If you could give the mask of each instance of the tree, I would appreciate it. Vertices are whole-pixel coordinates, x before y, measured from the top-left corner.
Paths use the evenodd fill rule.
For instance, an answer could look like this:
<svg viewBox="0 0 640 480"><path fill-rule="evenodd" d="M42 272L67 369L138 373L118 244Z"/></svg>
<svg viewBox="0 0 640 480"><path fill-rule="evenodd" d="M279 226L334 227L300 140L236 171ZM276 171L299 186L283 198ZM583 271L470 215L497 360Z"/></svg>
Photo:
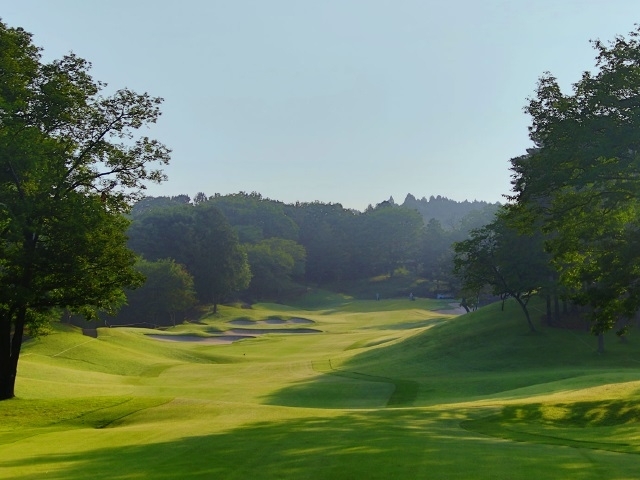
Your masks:
<svg viewBox="0 0 640 480"><path fill-rule="evenodd" d="M205 202L209 199L208 198L204 192L198 192L194 197L193 201L194 205L197 205Z"/></svg>
<svg viewBox="0 0 640 480"><path fill-rule="evenodd" d="M255 245L246 245L252 276L248 291L258 299L265 295L274 294L279 297L285 287L291 283L293 277L303 277L306 257L304 247L293 241L279 238L269 238Z"/></svg>
<svg viewBox="0 0 640 480"><path fill-rule="evenodd" d="M191 270L192 254L192 247L188 242L192 238L187 234L193 227L193 206L178 206L174 205L169 207L153 209L142 213L134 218L127 233L129 238L129 247L149 261L153 261L170 258L185 266L193 274Z"/></svg>
<svg viewBox="0 0 640 480"><path fill-rule="evenodd" d="M378 205L358 218L360 227L358 241L360 249L360 257L370 266L372 274L386 274L393 275L395 269L401 266L416 267L422 231L424 224L423 218L417 211L394 205L389 200Z"/></svg>
<svg viewBox="0 0 640 480"><path fill-rule="evenodd" d="M71 54L50 63L42 63L39 48L33 45L30 34L19 28L10 28L0 23L0 399L13 398L19 357L25 329L36 326L40 320L64 308L91 318L99 310L113 311L125 299L121 288L138 286L143 278L134 268L135 256L126 246L125 232L128 222L122 215L140 195L146 181L161 181L164 177L160 170L148 169L153 162L167 164L170 151L159 142L136 134L137 129L157 121L161 99L123 89L106 98L100 94L105 84L93 80L89 73L90 63Z"/></svg>
<svg viewBox="0 0 640 480"><path fill-rule="evenodd" d="M146 196L135 203L130 212L131 217L134 218L140 217L153 210L189 204L190 200L189 195L180 195L169 197L165 196L157 197Z"/></svg>
<svg viewBox="0 0 640 480"><path fill-rule="evenodd" d="M211 202L206 202L193 208L194 219L193 226L189 233L189 240L188 244L192 246L190 268L196 282L196 288L201 301L212 303L214 308L214 313L217 312L217 305L223 302L231 293L245 289L249 284L251 277L250 269L246 252L239 242L237 235L220 210Z"/></svg>
<svg viewBox="0 0 640 480"><path fill-rule="evenodd" d="M220 209L230 223L236 230L242 243L257 243L264 239L276 237L292 240L298 240L298 227L294 221L286 215L284 205L280 202L264 198L257 192L247 193L242 192L223 196L217 194L208 200Z"/></svg>
<svg viewBox="0 0 640 480"><path fill-rule="evenodd" d="M543 250L542 240L539 235L524 235L508 225L504 216L498 216L494 222L480 229L472 231L469 239L454 244L454 272L461 280L461 290L468 292L478 292L486 286L491 286L493 294L505 298L509 297L514 298L521 308L527 321L530 331L535 331L527 306L529 299L538 290L548 277L548 260Z"/></svg>
<svg viewBox="0 0 640 480"><path fill-rule="evenodd" d="M150 260L170 258L185 266L194 279L195 287L200 302L213 304L216 313L218 304L222 302L233 292L242 290L248 286L251 276L246 253L240 244L236 233L220 210L210 201L194 205L186 205L150 211L133 222L129 231L130 245L134 250Z"/></svg>
<svg viewBox="0 0 640 480"><path fill-rule="evenodd" d="M295 221L299 228L299 242L304 248L306 252L305 277L307 281L316 283L337 282L347 278L358 278L360 272L353 262L354 253L358 248L355 236L357 228L356 223L359 213L344 208L339 204L327 204L319 202L297 203L287 208L287 214Z"/></svg>
<svg viewBox="0 0 640 480"><path fill-rule="evenodd" d="M424 229L422 237L422 242L420 254L420 262L423 274L427 278L434 282L436 291L440 290L440 281L444 280L447 276L446 272L451 270L451 243L450 235L443 228L439 220L432 218L427 224Z"/></svg>
<svg viewBox="0 0 640 480"><path fill-rule="evenodd" d="M573 301L590 307L593 332L599 335L613 327L619 317L630 319L640 307L640 255L636 248L637 226L640 220L640 51L640 26L626 37L619 36L607 44L597 40L592 42L596 52L596 73L585 72L573 88L572 94L563 94L555 78L547 72L539 81L536 93L525 109L532 119L530 135L536 146L525 155L512 159L514 201L518 207L529 212L548 236L547 247L560 274L560 280L572 293Z"/></svg>
<svg viewBox="0 0 640 480"><path fill-rule="evenodd" d="M145 283L138 289L125 291L128 304L120 311L115 323L133 323L137 324L148 323L155 325L176 325L176 315L187 310L196 304L196 300L193 277L189 274L185 267L170 259L163 259L152 262L140 258L136 264L136 268L145 278Z"/></svg>

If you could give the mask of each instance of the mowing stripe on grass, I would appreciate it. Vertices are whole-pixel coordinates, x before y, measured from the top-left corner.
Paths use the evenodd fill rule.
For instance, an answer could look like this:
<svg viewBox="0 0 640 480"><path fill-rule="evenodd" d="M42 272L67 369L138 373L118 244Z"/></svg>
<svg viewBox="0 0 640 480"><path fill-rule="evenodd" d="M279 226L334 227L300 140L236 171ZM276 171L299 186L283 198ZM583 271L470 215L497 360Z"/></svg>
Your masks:
<svg viewBox="0 0 640 480"><path fill-rule="evenodd" d="M73 349L91 342L95 340L94 338L93 338L89 340L73 346L55 354L50 357L53 357L51 358L56 357Z"/></svg>

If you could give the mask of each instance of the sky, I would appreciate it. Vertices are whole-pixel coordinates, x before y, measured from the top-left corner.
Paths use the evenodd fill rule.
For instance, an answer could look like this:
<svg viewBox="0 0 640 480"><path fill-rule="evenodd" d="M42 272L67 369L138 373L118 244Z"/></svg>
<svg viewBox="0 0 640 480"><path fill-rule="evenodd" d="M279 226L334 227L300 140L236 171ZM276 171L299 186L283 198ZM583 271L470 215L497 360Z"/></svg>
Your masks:
<svg viewBox="0 0 640 480"><path fill-rule="evenodd" d="M509 160L532 146L527 129L530 122L523 109L543 72L551 71L567 94L584 70L593 70L595 53L588 40L607 40L629 33L640 20L640 3L636 0L303 0L107 0L0 0L0 19L10 27L21 27L32 33L34 43L43 48L43 60L50 61L71 52L90 61L94 78L108 83L108 92L124 87L164 98L161 118L147 133L173 150L166 183L148 186L149 196L255 192L286 203L321 201L360 210L392 197L400 204L409 193L418 198L441 195L455 200L502 202L510 190Z"/></svg>

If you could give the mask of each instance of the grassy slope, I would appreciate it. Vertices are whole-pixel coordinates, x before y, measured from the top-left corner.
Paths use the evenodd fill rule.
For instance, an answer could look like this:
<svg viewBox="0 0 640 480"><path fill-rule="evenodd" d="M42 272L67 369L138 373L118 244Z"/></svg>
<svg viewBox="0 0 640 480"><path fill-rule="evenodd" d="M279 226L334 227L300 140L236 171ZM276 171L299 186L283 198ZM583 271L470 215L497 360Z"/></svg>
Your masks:
<svg viewBox="0 0 640 480"><path fill-rule="evenodd" d="M206 319L202 325L182 325L167 334L208 336L234 327L227 322L236 319L259 321L244 328L298 328L297 324L266 324L263 320L307 318L324 333L303 335L267 335L229 345L178 344L151 340L139 329L101 329L97 340L82 336L77 330L60 325L53 335L29 342L24 348L16 399L0 403L0 478L15 478L397 478L634 478L640 462L640 408L636 407L640 392L640 342L633 338L625 345L610 337L606 355L595 354L595 340L585 332L541 328L540 334L529 334L517 306L509 304L503 313L497 304L460 318L436 313L446 303L424 300L353 301L347 297L317 293L296 306L262 304L251 310L223 308L220 315Z"/></svg>

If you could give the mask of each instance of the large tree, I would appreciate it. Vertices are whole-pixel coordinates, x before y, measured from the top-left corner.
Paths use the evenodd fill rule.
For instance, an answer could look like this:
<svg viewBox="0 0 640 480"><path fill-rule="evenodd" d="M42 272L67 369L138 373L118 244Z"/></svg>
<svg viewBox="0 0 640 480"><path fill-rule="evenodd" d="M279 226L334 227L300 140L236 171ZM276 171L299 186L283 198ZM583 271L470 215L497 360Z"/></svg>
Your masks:
<svg viewBox="0 0 640 480"><path fill-rule="evenodd" d="M398 206L386 201L379 204L374 208L369 209L362 215L357 218L360 228L358 233L359 253L355 256L361 258L363 262L369 265L370 273L374 275L387 274L392 276L397 267L416 267L421 237L424 226L423 217L415 210Z"/></svg>
<svg viewBox="0 0 640 480"><path fill-rule="evenodd" d="M193 277L198 298L201 302L213 304L215 313L219 304L229 297L231 293L242 290L248 286L251 276L246 253L239 241L237 234L220 210L210 200L196 205L186 205L149 211L134 220L129 231L130 246L148 260L171 258L184 265Z"/></svg>
<svg viewBox="0 0 640 480"><path fill-rule="evenodd" d="M124 306L112 324L145 324L154 326L161 325L176 325L176 316L188 310L196 304L196 298L193 279L184 266L171 259L163 259L151 262L140 258L136 264L136 269L145 276L145 283L140 288L125 291L128 305Z"/></svg>
<svg viewBox="0 0 640 480"><path fill-rule="evenodd" d="M568 95L562 92L556 78L547 73L540 79L536 93L526 108L532 119L530 135L536 146L526 155L512 159L514 201L517 207L528 214L548 234L547 245L562 282L568 289L576 302L590 307L593 331L598 335L614 326L618 318L631 318L640 306L640 256L636 247L640 213L640 26L626 37L618 36L612 42L592 41L596 54L596 68L594 72L585 72Z"/></svg>
<svg viewBox="0 0 640 480"><path fill-rule="evenodd" d="M353 262L353 253L358 248L355 236L357 219L360 214L356 211L343 208L341 204L327 204L319 202L297 203L287 208L287 213L296 223L299 227L299 242L306 250L305 278L308 282L319 283L338 282L347 278L359 278L362 274Z"/></svg>
<svg viewBox="0 0 640 480"><path fill-rule="evenodd" d="M305 261L306 255L304 247L293 241L280 238L270 238L253 245L247 243L246 247L252 276L248 289L248 293L258 300L264 299L267 295L271 295L281 302L281 295L286 288L292 284L293 277L299 279L303 277L305 269Z"/></svg>
<svg viewBox="0 0 640 480"><path fill-rule="evenodd" d="M152 162L167 163L170 151L161 143L135 133L139 128L155 122L159 115L161 99L123 89L108 97L101 94L104 84L92 79L88 62L71 54L50 63L43 63L39 48L33 45L30 34L19 28L11 28L0 22L0 399L13 398L19 356L25 329L62 308L91 317L99 310L111 310L123 302L122 288L139 285L143 278L134 270L135 257L125 246L125 232L128 223L122 215L140 194L145 182L163 180L162 172L148 167Z"/></svg>
<svg viewBox="0 0 640 480"><path fill-rule="evenodd" d="M194 277L197 291L201 301L213 304L214 312L217 312L217 306L226 300L230 294L244 289L249 285L251 274L246 251L239 242L237 233L228 222L220 210L211 202L206 202L193 207L194 222L193 227L189 232L190 239L188 244L192 246L192 261L187 264Z"/></svg>

